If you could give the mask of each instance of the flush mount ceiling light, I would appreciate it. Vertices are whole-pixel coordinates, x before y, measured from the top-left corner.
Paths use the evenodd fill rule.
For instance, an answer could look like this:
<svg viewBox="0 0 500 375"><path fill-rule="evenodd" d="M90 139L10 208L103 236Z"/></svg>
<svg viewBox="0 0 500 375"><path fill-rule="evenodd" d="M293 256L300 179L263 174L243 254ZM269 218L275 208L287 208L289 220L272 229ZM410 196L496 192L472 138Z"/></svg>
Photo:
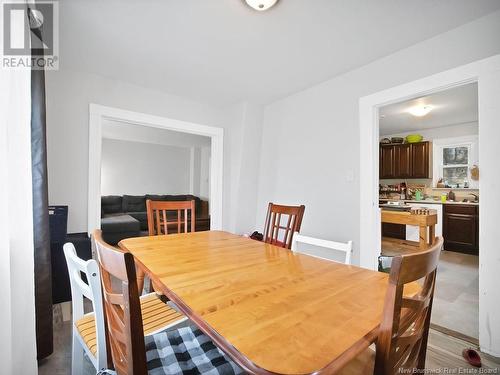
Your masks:
<svg viewBox="0 0 500 375"><path fill-rule="evenodd" d="M275 5L278 1L279 0L244 0L248 6L258 11L264 11L269 9Z"/></svg>
<svg viewBox="0 0 500 375"><path fill-rule="evenodd" d="M430 105L417 105L419 106L412 107L407 111L414 116L421 117L426 115L434 108Z"/></svg>

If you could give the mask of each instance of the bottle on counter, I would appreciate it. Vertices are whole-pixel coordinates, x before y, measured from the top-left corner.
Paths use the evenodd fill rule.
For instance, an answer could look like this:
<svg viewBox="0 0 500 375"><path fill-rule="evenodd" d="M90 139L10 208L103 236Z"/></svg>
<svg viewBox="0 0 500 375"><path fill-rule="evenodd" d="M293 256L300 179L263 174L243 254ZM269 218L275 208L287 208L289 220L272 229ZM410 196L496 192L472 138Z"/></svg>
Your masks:
<svg viewBox="0 0 500 375"><path fill-rule="evenodd" d="M400 199L403 200L407 199L407 192L406 183L402 182L400 186Z"/></svg>
<svg viewBox="0 0 500 375"><path fill-rule="evenodd" d="M456 197L454 192L452 191L451 190L448 194L448 199L451 201L455 201Z"/></svg>

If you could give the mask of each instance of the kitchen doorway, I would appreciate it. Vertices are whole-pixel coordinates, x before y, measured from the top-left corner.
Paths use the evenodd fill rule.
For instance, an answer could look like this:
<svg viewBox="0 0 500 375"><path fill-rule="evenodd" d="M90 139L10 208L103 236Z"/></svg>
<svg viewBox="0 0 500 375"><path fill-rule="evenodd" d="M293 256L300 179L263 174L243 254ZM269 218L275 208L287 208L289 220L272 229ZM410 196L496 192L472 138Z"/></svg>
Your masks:
<svg viewBox="0 0 500 375"><path fill-rule="evenodd" d="M377 270L380 251L380 217L378 177L379 149L378 113L379 107L469 83L478 82L481 147L479 154L481 161L480 189L482 198L479 204L479 240L480 244L479 283L479 340L481 351L496 356L500 356L500 317L497 313L497 302L500 298L500 290L498 286L498 269L500 269L500 259L497 255L497 213L500 208L500 203L495 199L500 185L500 176L497 172L498 166L498 148L496 140L500 137L500 129L497 124L500 117L500 106L498 102L500 95L500 54L464 65L388 89L360 98L360 246L360 266ZM488 200L488 205L483 204Z"/></svg>
<svg viewBox="0 0 500 375"><path fill-rule="evenodd" d="M421 234L419 226L396 223L394 212L401 213L402 221L407 221L406 214L417 211L435 220L434 229L435 235L444 237L445 241L438 268L431 323L434 328L450 335L478 344L479 332L479 149L478 88L477 81L379 107L379 202L381 210L380 243L381 252L379 270L388 270L392 257L421 251L419 244ZM387 222L386 212L392 212ZM412 215L416 220L420 215Z"/></svg>

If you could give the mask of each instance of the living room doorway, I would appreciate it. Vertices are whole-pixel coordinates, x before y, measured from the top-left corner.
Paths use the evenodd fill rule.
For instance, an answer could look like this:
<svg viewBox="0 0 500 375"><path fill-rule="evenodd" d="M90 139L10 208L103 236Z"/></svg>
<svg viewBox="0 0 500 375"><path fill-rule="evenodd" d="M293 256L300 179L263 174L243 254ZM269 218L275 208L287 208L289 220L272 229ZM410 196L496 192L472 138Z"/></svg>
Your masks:
<svg viewBox="0 0 500 375"><path fill-rule="evenodd" d="M222 197L223 129L91 104L90 109L89 158L88 232L101 227L101 221L106 217L131 218L119 232L133 231L134 236L144 234L147 229L147 221L144 207L146 199L177 200L195 200L197 221L196 226L197 230L221 229L222 219ZM118 239L123 233L117 233Z"/></svg>
<svg viewBox="0 0 500 375"><path fill-rule="evenodd" d="M114 245L124 238L148 235L148 223L146 209L146 200L177 201L195 200L195 231L210 230L210 186L209 182L210 170L210 155L211 137L204 136L105 119L102 124L101 177L101 228L105 241ZM178 229L171 227L172 232Z"/></svg>

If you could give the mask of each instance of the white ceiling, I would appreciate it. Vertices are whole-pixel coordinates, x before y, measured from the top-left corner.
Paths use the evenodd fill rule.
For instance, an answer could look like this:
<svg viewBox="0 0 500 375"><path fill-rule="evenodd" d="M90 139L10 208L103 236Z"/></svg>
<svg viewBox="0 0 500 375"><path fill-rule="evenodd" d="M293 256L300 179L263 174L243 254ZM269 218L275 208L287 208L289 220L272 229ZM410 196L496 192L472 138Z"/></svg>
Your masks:
<svg viewBox="0 0 500 375"><path fill-rule="evenodd" d="M380 130L380 135L389 135L413 131L419 131L423 130L473 122L478 122L478 90L477 83L472 83L410 100L382 107L379 112L380 116L379 124ZM421 105L431 105L433 109L427 115L420 117L414 116L407 112L409 108Z"/></svg>
<svg viewBox="0 0 500 375"><path fill-rule="evenodd" d="M202 148L206 147L210 147L211 143L210 137L208 137L152 127L132 124L118 121L108 120L104 120L102 128L102 138L145 143L166 145L171 146L187 148L194 147Z"/></svg>
<svg viewBox="0 0 500 375"><path fill-rule="evenodd" d="M246 100L267 103L366 64L372 61L500 9L500 0L426 0L412 1L390 0L280 0L277 6L266 12L257 12L247 7L242 0L60 0L60 69L72 69L90 72L212 104L224 105Z"/></svg>

